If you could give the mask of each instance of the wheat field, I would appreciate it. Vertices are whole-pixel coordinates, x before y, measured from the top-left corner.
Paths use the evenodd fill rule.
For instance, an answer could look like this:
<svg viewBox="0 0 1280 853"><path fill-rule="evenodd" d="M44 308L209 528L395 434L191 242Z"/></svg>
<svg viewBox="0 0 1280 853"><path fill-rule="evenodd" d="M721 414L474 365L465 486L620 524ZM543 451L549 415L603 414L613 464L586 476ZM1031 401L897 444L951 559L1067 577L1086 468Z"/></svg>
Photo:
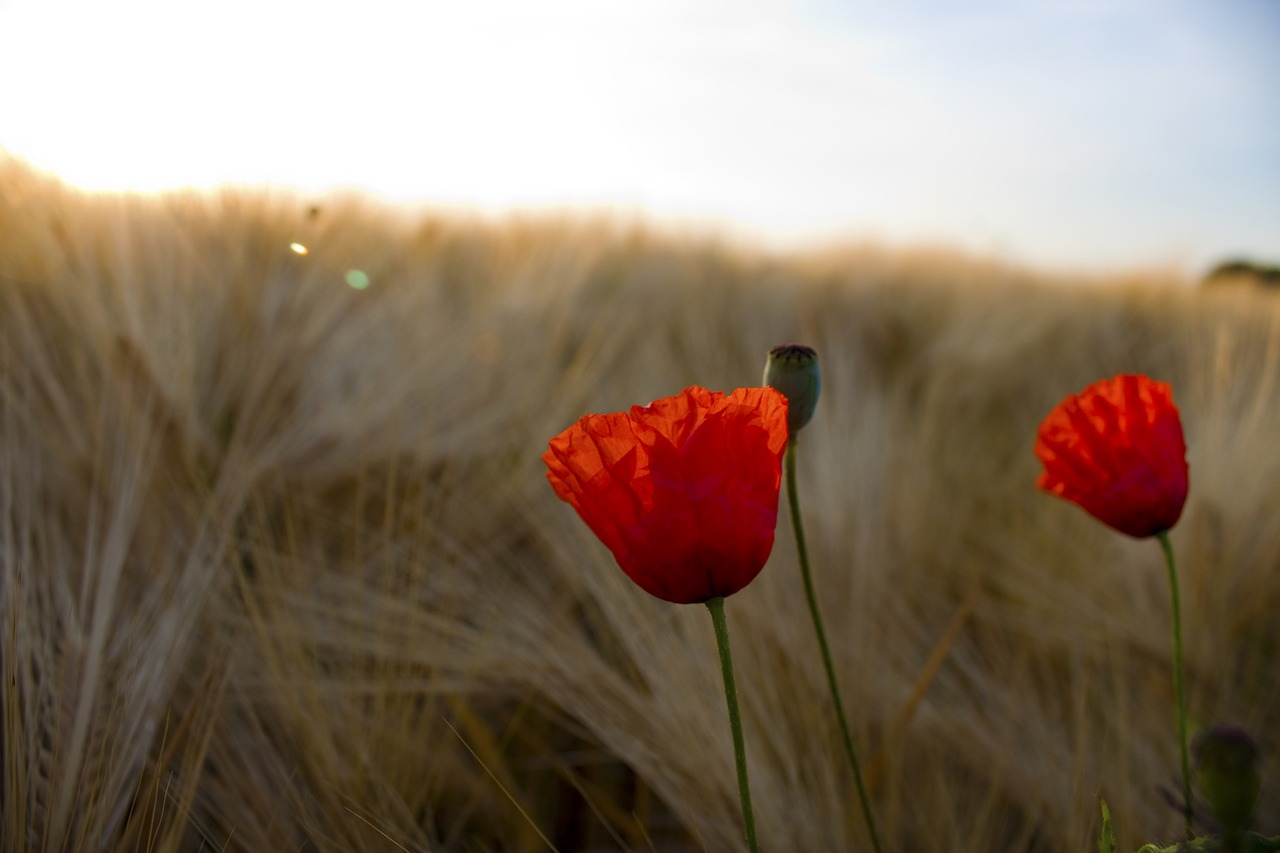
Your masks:
<svg viewBox="0 0 1280 853"><path fill-rule="evenodd" d="M1123 848L1176 839L1182 817L1163 792L1178 790L1167 583L1158 545L1124 537L1035 488L1034 428L1061 397L1116 372L1143 372L1172 384L1188 435L1191 497L1172 538L1180 562L1191 721L1244 724L1262 745L1264 781L1256 828L1280 834L1280 523L1280 296L1246 288L1203 289L1162 271L1082 279L939 250L858 246L772 254L719 234L678 234L641 222L595 217L492 220L393 210L354 196L314 200L263 191L137 196L86 196L17 164L0 168L0 604L3 619L0 849L49 851L334 851L741 850L733 756L710 621L703 607L669 605L640 592L545 481L540 455L548 439L585 412L618 410L699 384L721 390L757 384L769 347L800 340L819 351L825 384L816 416L800 437L799 486L817 587L883 840L890 851L1093 851L1105 798ZM761 845L768 851L869 850L810 624L784 509L772 559L757 581L727 602ZM348 287L347 270L366 273L368 288Z"/></svg>

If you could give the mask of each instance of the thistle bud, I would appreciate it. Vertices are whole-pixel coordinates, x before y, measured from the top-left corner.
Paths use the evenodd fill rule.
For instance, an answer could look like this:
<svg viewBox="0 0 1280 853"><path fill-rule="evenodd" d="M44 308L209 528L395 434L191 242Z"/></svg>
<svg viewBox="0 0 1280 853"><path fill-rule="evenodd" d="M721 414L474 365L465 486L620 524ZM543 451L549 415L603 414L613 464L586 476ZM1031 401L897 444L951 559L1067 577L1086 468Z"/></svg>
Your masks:
<svg viewBox="0 0 1280 853"><path fill-rule="evenodd" d="M1250 820L1260 787L1257 744L1243 728L1227 725L1214 725L1200 732L1195 739L1193 746L1198 784L1216 819L1225 833L1236 833L1244 829Z"/></svg>
<svg viewBox="0 0 1280 853"><path fill-rule="evenodd" d="M786 344L775 347L769 352L763 378L764 384L781 392L788 399L788 430L793 436L810 421L815 410L819 395L821 380L817 354L813 348L800 344Z"/></svg>

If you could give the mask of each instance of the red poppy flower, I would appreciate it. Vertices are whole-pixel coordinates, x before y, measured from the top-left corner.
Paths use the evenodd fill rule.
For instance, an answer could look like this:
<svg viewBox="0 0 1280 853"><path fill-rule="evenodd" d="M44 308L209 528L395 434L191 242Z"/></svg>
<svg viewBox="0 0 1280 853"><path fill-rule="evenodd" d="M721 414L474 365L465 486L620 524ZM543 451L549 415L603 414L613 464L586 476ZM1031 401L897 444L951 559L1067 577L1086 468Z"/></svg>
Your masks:
<svg viewBox="0 0 1280 853"><path fill-rule="evenodd" d="M741 388L728 395L694 386L677 395L620 413L587 415L550 441L550 449L543 454L551 485L613 553L622 570L651 595L676 603L697 603L736 593L754 579L766 562L774 540L781 475L781 459L787 438L787 400L773 388Z"/></svg>
<svg viewBox="0 0 1280 853"><path fill-rule="evenodd" d="M1170 385L1139 375L1122 375L1097 383L1062 401L1046 418L1039 429L1034 451L1045 467L1036 484L1040 489L1070 500L1115 529L1135 537L1151 536L1172 528L1180 516L1188 491L1188 469L1185 440L1178 410L1173 403Z"/></svg>

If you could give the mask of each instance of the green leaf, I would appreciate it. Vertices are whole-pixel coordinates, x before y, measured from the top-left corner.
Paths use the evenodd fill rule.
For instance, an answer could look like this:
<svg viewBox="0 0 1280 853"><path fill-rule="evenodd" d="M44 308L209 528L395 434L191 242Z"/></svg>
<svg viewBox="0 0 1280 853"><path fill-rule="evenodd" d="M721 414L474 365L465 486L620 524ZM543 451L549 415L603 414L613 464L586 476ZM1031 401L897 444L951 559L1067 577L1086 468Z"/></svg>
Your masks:
<svg viewBox="0 0 1280 853"><path fill-rule="evenodd" d="M1203 836L1162 848L1155 844L1148 844L1139 849L1136 853L1219 853L1223 848L1223 842L1216 836ZM1244 853L1280 853L1280 837L1266 837L1254 832L1247 832L1241 835L1238 849ZM1104 808L1104 834L1107 829L1107 815Z"/></svg>
<svg viewBox="0 0 1280 853"><path fill-rule="evenodd" d="M1113 830L1111 824L1111 818L1108 806L1105 801L1100 799L1102 818L1102 826L1098 844L1098 849L1099 853L1116 853L1116 842Z"/></svg>

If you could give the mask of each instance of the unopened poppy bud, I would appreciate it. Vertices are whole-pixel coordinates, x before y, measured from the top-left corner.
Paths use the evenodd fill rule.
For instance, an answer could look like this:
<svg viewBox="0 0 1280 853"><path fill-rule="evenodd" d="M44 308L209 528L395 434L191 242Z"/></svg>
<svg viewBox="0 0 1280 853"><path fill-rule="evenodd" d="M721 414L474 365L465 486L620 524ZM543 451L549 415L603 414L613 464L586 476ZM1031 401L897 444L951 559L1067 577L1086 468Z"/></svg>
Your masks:
<svg viewBox="0 0 1280 853"><path fill-rule="evenodd" d="M781 392L788 399L788 431L793 435L809 422L814 413L820 392L821 380L816 350L801 344L786 344L775 347L769 352L763 378L764 384Z"/></svg>
<svg viewBox="0 0 1280 853"><path fill-rule="evenodd" d="M1233 833L1243 830L1249 822L1260 788L1260 777L1258 767L1258 747L1250 735L1242 728L1228 725L1215 725L1199 733L1193 745L1199 787L1224 832Z"/></svg>

